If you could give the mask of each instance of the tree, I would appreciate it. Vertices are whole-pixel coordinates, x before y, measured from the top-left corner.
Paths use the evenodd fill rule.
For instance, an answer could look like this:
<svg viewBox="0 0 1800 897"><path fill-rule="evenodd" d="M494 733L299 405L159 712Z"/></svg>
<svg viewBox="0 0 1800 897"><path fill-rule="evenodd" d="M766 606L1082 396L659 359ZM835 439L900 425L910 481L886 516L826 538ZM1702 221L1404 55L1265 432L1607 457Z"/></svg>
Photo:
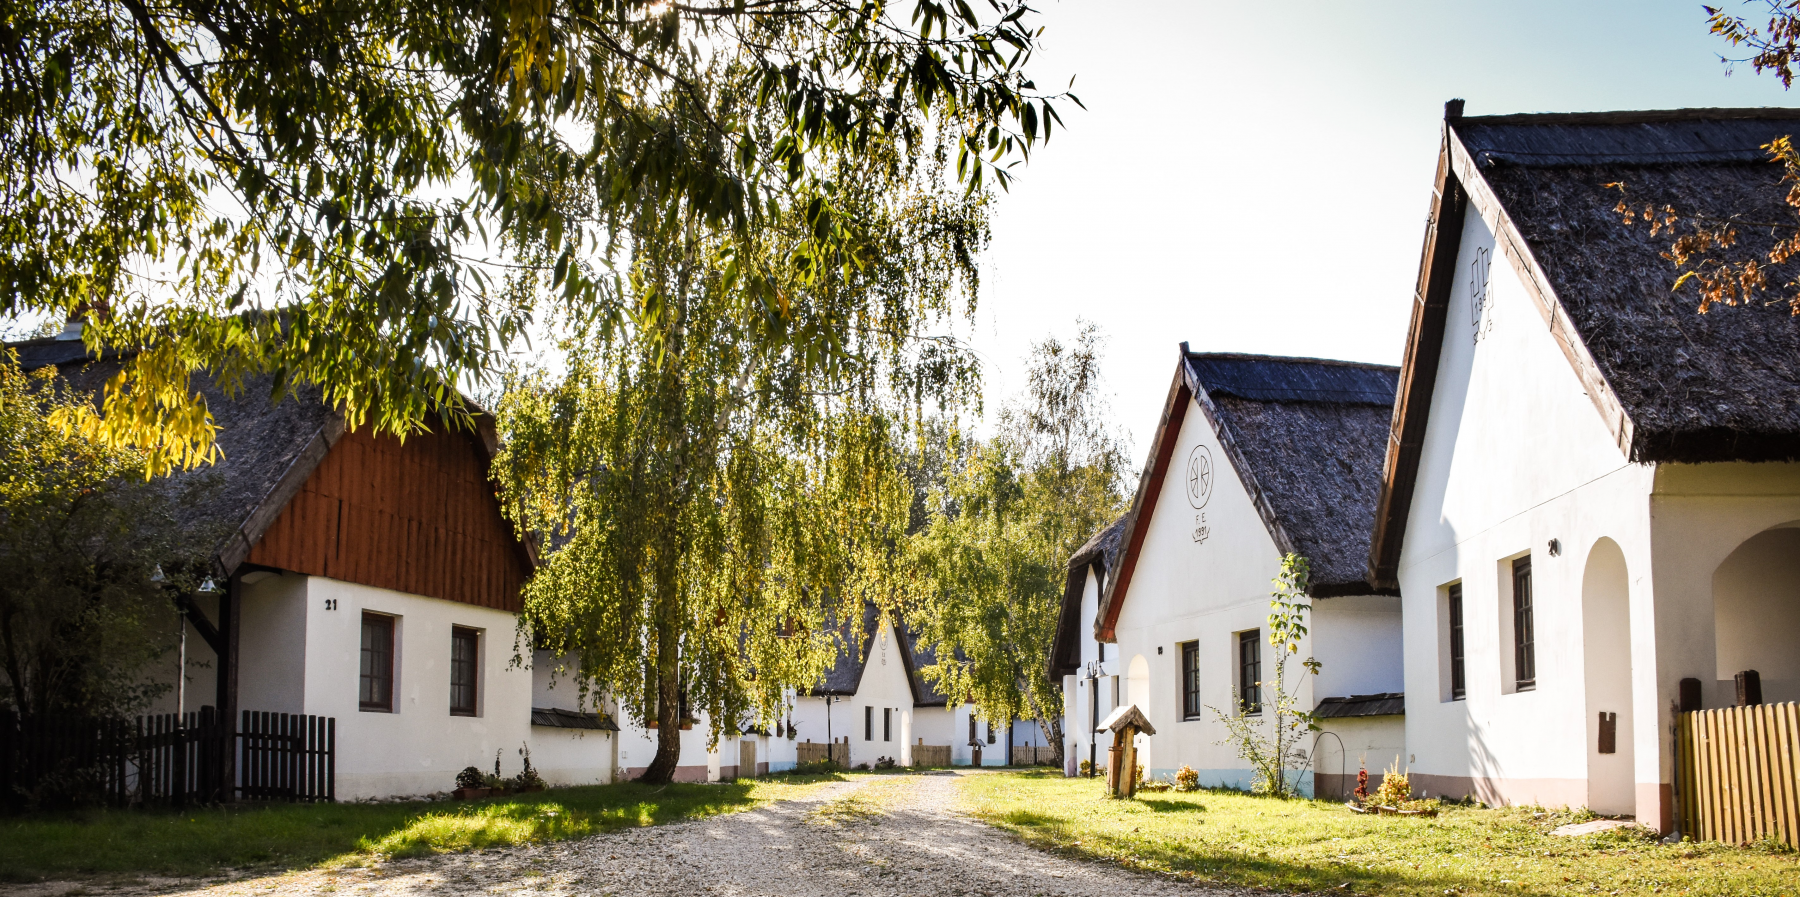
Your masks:
<svg viewBox="0 0 1800 897"><path fill-rule="evenodd" d="M1059 614L1068 558L1094 533L1117 518L1126 504L1126 443L1109 425L1098 363L1103 341L1096 326L1082 323L1072 346L1051 337L1033 346L1025 392L1002 409L997 435L975 448L934 499L930 524L908 541L909 565L916 580L908 618L938 660L921 671L942 693L973 698L983 719L1004 722L1023 717L1036 719L1061 763L1062 686L1050 680L1042 659L1049 655Z"/></svg>
<svg viewBox="0 0 1800 897"><path fill-rule="evenodd" d="M1664 256L1676 266L1675 291L1691 285L1699 295L1698 313L1705 314L1718 305L1733 306L1758 301L1786 304L1794 315L1800 316L1800 229L1800 152L1790 136L1778 138L1763 147L1772 162L1782 165L1781 197L1770 195L1767 209L1683 210L1668 202L1631 194L1631 184L1621 181L1606 185L1622 194L1615 210L1627 226L1641 221L1653 237L1665 233L1672 239ZM1711 31L1735 47L1751 50L1749 57L1721 59L1728 65L1748 61L1757 73L1773 73L1787 89L1792 87L1800 41L1800 0L1760 0L1770 17L1762 28L1718 8L1703 5Z"/></svg>
<svg viewBox="0 0 1800 897"><path fill-rule="evenodd" d="M955 401L975 389L975 369L965 353L933 333L974 300L975 255L987 239L985 193L945 190L934 160L919 161L892 147L839 158L832 174L835 227L857 230L858 254L823 265L789 250L810 240L821 218L778 211L748 229L715 224L685 202L671 205L647 187L621 221L629 264L620 289L633 300L624 321L571 320L567 374L525 373L510 383L498 407L504 446L495 466L504 508L523 531L539 534L546 562L525 588L520 641L568 659L558 672L575 677L585 698L607 695L636 719L658 724L658 752L642 778L666 783L680 758L679 716L686 708L707 713L714 741L749 717L777 718L789 691L818 683L842 647L836 632L858 641L864 602L891 607L894 544L907 526L911 499L897 449L908 416L926 401ZM781 306L781 326L833 344L771 338L769 308Z"/></svg>
<svg viewBox="0 0 1800 897"><path fill-rule="evenodd" d="M1306 558L1290 553L1284 557L1270 604L1268 643L1275 653L1272 675L1266 675L1260 682L1242 684L1242 689L1256 688L1258 693L1247 697L1247 691L1233 688L1234 707L1229 711L1208 707L1226 728L1225 743L1236 747L1240 758L1250 763L1254 775L1252 791L1279 797L1289 797L1294 791L1286 770L1304 766L1308 753L1301 747L1304 737L1321 729L1313 712L1300 703L1301 687L1306 677L1316 675L1323 665L1311 656L1301 662L1302 671L1291 684L1287 677L1287 662L1298 654L1301 642L1307 635L1306 615L1312 609L1306 598L1310 566ZM1253 715L1247 708L1252 701L1258 705Z"/></svg>
<svg viewBox="0 0 1800 897"><path fill-rule="evenodd" d="M169 482L146 483L141 453L96 444L52 425L53 413L87 401L48 375L27 375L8 351L0 356L0 657L7 685L0 702L28 718L54 714L109 716L137 710L169 686L146 679L143 669L171 646L180 621L163 585L174 585L199 567L174 517L181 495ZM165 584L151 582L159 563L168 573Z"/></svg>
<svg viewBox="0 0 1800 897"><path fill-rule="evenodd" d="M604 263L597 271L573 260L635 237L626 222L646 196L715 230L753 230L776 218L805 218L789 243L740 264L746 281L770 281L784 267L833 264L873 251L860 228L841 226L836 162L868 153L955 154L956 178L974 192L999 182L1060 122L1055 95L1040 92L1025 72L1041 33L1025 0L924 0L903 6L856 0L771 0L687 3L668 0L553 0L539 4L349 0L295 5L267 0L5 0L0 54L0 317L86 315L88 346L137 349L104 392L103 413L71 421L105 444L140 446L153 473L213 458L211 417L187 375L203 368L230 391L254 373L273 373L279 390L313 383L351 419L397 433L418 427L429 413L463 411L457 388L488 382L542 310L626 326L635 296ZM763 294L765 324L754 338L808 353L833 353L845 341L836 321L801 329L778 294Z"/></svg>

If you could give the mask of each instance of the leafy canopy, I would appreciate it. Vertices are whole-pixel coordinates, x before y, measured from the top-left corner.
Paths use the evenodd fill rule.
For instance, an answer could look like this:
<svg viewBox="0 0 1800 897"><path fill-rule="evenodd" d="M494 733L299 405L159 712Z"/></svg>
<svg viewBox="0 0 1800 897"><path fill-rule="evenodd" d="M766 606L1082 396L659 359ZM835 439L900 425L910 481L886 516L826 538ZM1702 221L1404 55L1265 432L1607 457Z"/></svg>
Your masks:
<svg viewBox="0 0 1800 897"><path fill-rule="evenodd" d="M456 387L485 383L546 307L603 328L625 326L639 295L611 265L642 201L719 231L749 232L778 214L806 224L737 270L769 323L758 335L815 355L840 352L840 321L798 331L780 277L866 261L871 250L856 227L842 227L837 161L876 151L916 155L932 145L954 156L955 178L973 193L998 182L1059 122L1055 95L1042 94L1024 72L1041 34L1025 1L760 0L693 4L654 0L555 0L526 4L464 0L328 0L303 5L257 0L0 0L7 25L0 60L0 316L88 314L90 348L138 348L106 390L102 416L71 414L93 439L143 448L152 472L213 458L211 417L186 375L204 368L230 389L255 372L274 372L277 390L314 383L352 419L403 433L436 408L462 409Z"/></svg>

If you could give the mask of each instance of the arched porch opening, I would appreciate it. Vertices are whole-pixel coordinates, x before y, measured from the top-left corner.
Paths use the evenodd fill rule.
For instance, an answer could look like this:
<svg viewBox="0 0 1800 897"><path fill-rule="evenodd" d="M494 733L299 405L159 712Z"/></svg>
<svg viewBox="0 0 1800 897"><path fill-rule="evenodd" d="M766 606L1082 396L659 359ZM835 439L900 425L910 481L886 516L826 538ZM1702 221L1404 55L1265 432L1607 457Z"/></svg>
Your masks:
<svg viewBox="0 0 1800 897"><path fill-rule="evenodd" d="M1746 540L1719 565L1713 576L1716 672L1706 703L1708 707L1728 706L1735 701L1735 674L1749 670L1758 671L1764 702L1800 701L1800 634L1800 521L1764 531Z"/></svg>
<svg viewBox="0 0 1800 897"><path fill-rule="evenodd" d="M1607 815L1635 815L1636 808L1632 697L1632 651L1628 570L1621 546L1609 538L1602 538L1591 548L1583 574L1582 605L1588 780L1588 809Z"/></svg>

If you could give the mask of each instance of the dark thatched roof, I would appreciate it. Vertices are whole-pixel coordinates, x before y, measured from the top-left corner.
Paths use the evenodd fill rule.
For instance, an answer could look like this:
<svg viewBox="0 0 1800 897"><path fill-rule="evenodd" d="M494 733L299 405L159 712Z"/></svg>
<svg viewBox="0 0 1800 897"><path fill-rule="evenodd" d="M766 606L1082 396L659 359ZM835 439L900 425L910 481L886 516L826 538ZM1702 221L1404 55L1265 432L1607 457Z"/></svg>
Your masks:
<svg viewBox="0 0 1800 897"><path fill-rule="evenodd" d="M1673 206L1685 216L1736 217L1746 221L1793 222L1779 166L1765 162L1687 162L1679 165L1631 166L1612 164L1535 168L1504 164L1482 173L1546 275L1556 296L1631 423L1630 458L1642 462L1764 461L1800 459L1800 324L1785 306L1717 307L1704 316L1697 313L1698 297L1690 290L1671 292L1676 268L1660 254L1668 250L1668 235L1652 237L1647 226L1624 224L1613 210L1619 194L1603 185L1623 181L1634 201ZM1774 239L1770 228L1741 227L1739 253L1765 251ZM1757 125L1783 124L1800 134L1800 118L1783 123L1751 122Z"/></svg>
<svg viewBox="0 0 1800 897"><path fill-rule="evenodd" d="M1120 549L1129 515L1124 515L1093 535L1069 560L1064 592L1047 672L1053 681L1063 676L1077 673L1080 667L1081 601L1088 577L1095 576L1103 589L1106 572L1112 568Z"/></svg>
<svg viewBox="0 0 1800 897"><path fill-rule="evenodd" d="M1223 353L1193 353L1185 342L1153 443L1152 453L1121 534L1118 555L1103 586L1095 633L1101 641L1110 641L1131 582L1147 523L1155 510L1167 472L1178 460L1172 456L1190 406L1201 409L1279 551L1307 556L1312 574L1308 594L1316 598L1358 594L1396 594L1391 585L1377 589L1366 580L1367 560L1399 368L1319 359Z"/></svg>
<svg viewBox="0 0 1800 897"><path fill-rule="evenodd" d="M1367 561L1398 368L1325 360L1227 354L1189 353L1185 357L1225 451L1251 491L1280 549L1307 557L1315 597L1367 592Z"/></svg>
<svg viewBox="0 0 1800 897"><path fill-rule="evenodd" d="M1770 224L1795 222L1777 166L1761 147L1777 137L1800 133L1798 109L1698 109L1640 112L1463 117L1459 100L1449 102L1398 403L1369 562L1370 581L1387 587L1394 584L1435 382L1465 209L1497 223L1499 249L1519 274L1547 326L1625 458L1639 463L1800 460L1800 324L1781 306L1720 307L1699 316L1697 294L1670 291L1679 272L1663 255L1673 238L1668 232L1654 236L1641 220L1627 225L1614 210L1622 183L1632 206L1673 206L1684 219L1703 217L1740 221L1735 258L1759 257L1776 239Z"/></svg>
<svg viewBox="0 0 1800 897"><path fill-rule="evenodd" d="M268 375L251 379L230 397L209 377L195 375L194 388L204 396L218 429L215 442L223 457L215 464L173 474L169 482L179 487L194 485L198 503L179 507L180 522L191 531L222 539L212 555L216 574L231 573L342 432L343 420L320 400L317 389L301 387L274 404L269 401L273 384ZM96 393L121 367L116 359L91 362L81 341L47 339L8 344L27 371L55 364L73 388Z"/></svg>
<svg viewBox="0 0 1800 897"><path fill-rule="evenodd" d="M869 658L881 613L873 604L866 604L863 613L860 649L848 626L841 627L836 634L840 648L833 666L828 670L823 681L808 692L815 696L850 696L856 693ZM899 654L905 667L915 706L945 706L947 698L925 681L920 671L925 666L935 663L935 652L919 646L916 632L904 625L900 625L901 650Z"/></svg>
<svg viewBox="0 0 1800 897"><path fill-rule="evenodd" d="M1404 693L1380 693L1369 695L1354 695L1347 697L1330 697L1320 700L1315 710L1316 717L1328 719L1405 715Z"/></svg>

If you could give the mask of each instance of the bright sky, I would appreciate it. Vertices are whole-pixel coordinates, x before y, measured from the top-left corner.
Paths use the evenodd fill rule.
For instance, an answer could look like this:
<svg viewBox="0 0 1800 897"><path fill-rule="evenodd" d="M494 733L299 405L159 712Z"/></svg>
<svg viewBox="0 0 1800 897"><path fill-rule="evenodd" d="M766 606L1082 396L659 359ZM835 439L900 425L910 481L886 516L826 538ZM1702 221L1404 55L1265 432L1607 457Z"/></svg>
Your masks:
<svg viewBox="0 0 1800 897"><path fill-rule="evenodd" d="M1742 66L1728 78L1717 56L1730 48L1708 33L1698 0L1289 0L1280 4L1182 0L1038 0L1047 32L1035 75L1041 88L1077 75L1075 90L1089 109L1064 112L1070 131L1058 132L999 203L974 342L987 364L987 408L1021 387L1022 359L1034 339L1072 335L1078 316L1098 323L1110 338L1105 367L1119 424L1131 432L1140 461L1155 427L1183 339L1199 350L1310 356L1395 364L1401 360L1445 100L1464 97L1468 115L1721 106L1800 105L1775 79ZM1759 0L1741 9L1754 22L1765 5Z"/></svg>

